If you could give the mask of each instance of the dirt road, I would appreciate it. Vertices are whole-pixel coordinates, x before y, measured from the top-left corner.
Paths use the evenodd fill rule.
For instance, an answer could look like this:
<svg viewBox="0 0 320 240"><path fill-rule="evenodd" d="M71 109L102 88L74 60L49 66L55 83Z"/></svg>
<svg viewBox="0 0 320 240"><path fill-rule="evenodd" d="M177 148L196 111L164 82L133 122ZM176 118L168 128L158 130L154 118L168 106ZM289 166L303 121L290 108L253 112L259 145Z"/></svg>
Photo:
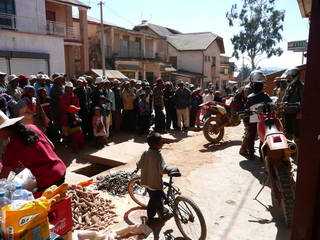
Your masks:
<svg viewBox="0 0 320 240"><path fill-rule="evenodd" d="M182 178L176 179L176 185L182 190L183 194L192 198L199 206L205 217L207 225L208 235L207 239L214 240L284 240L288 239L288 232L280 219L274 219L270 212L262 205L253 199L261 187L260 182L263 182L265 177L262 164L258 161L249 161L238 155L238 153L241 142L242 127L228 128L223 142L219 145L213 146L208 145L201 133L191 133L192 137L187 137L176 143L166 145L162 151L167 164L177 166L183 174ZM173 220L170 220L163 226L159 235L159 239L179 239L180 235L176 228ZM265 188L258 199L269 208L271 204L270 195L270 190ZM141 211L132 212L132 218L139 222L138 216L145 213ZM166 231L167 238L163 237ZM173 232L168 234L172 228Z"/></svg>
<svg viewBox="0 0 320 240"><path fill-rule="evenodd" d="M190 132L188 136L174 135L180 141L164 146L162 153L168 165L177 166L181 171L183 176L174 180L176 184L182 191L183 195L190 197L197 203L205 217L208 232L207 239L212 240L285 240L289 239L288 232L279 219L275 220L269 211L261 204L253 199L259 190L265 177L262 164L258 161L249 161L240 156L238 153L241 142L242 130L242 126L232 128L228 128L224 140L221 144L213 146L208 144L204 138L201 132ZM141 223L141 217L146 215L145 210L135 210L135 205L129 197L113 199L118 208L118 212L120 217L120 221L124 220L128 224L137 223ZM148 239L182 239L173 219L163 224L156 225L153 235L149 236ZM267 207L271 206L270 191L266 186L258 199ZM117 169L133 170L134 166L134 161ZM137 150L136 159L140 157L141 153ZM123 151L129 151L133 149L123 149Z"/></svg>

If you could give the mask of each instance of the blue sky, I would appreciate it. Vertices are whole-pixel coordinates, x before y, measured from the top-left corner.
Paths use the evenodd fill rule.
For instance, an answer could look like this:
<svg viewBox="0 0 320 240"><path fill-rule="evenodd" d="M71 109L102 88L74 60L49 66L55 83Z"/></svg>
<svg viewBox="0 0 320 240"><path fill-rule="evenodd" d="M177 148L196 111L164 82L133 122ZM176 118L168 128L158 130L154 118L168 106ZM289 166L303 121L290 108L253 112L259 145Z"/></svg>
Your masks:
<svg viewBox="0 0 320 240"><path fill-rule="evenodd" d="M117 25L130 28L140 23L144 19L155 24L161 25L176 29L182 32L195 32L210 31L223 37L227 56L232 54L233 48L230 39L237 30L234 28L229 28L228 23L225 17L225 13L230 9L233 3L240 3L242 0L148 0L105 0L104 11L104 16L106 20ZM274 57L262 60L260 64L263 67L291 67L301 64L301 53L287 52L287 41L304 40L308 38L309 25L308 20L301 17L298 6L297 1L293 0L278 0L277 5L279 9L284 9L286 12L283 35L283 41L280 45L284 51L282 57ZM81 0L85 3L90 4L91 8L88 15L99 18L100 14L98 4L99 0ZM242 61L236 61L237 64L241 64Z"/></svg>

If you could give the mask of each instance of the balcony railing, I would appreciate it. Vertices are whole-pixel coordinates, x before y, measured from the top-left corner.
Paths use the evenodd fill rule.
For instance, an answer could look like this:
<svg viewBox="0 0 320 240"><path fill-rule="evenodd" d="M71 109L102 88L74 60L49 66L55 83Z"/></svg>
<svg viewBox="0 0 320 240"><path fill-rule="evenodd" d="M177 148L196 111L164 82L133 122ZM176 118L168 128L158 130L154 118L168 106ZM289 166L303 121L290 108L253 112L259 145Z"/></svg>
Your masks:
<svg viewBox="0 0 320 240"><path fill-rule="evenodd" d="M47 34L52 35L60 36L70 40L79 40L80 38L80 30L78 27L72 26L67 26L63 23L50 21L47 21Z"/></svg>
<svg viewBox="0 0 320 240"><path fill-rule="evenodd" d="M141 46L139 42L125 41L120 41L120 45L119 50L117 54L117 57L122 58L145 58L152 59L156 58L156 56L153 51L147 50L143 53Z"/></svg>
<svg viewBox="0 0 320 240"><path fill-rule="evenodd" d="M32 33L45 34L63 37L69 40L80 40L80 31L79 27L68 26L64 23L50 21L46 21L42 22L41 18L37 18L20 16L9 14L0 13L0 29L6 29Z"/></svg>

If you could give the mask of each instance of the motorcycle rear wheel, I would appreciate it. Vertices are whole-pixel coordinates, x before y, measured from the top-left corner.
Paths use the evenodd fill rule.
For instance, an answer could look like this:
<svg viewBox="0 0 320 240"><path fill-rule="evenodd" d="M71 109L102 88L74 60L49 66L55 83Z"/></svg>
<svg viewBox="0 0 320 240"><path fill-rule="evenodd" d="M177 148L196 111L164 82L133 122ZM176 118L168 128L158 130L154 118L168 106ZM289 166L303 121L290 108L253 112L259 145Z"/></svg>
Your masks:
<svg viewBox="0 0 320 240"><path fill-rule="evenodd" d="M286 225L289 227L291 226L293 219L293 213L295 201L295 189L293 175L292 177L291 171L290 162L284 162L279 165L276 169L276 175L278 179L278 185L281 196L280 206L282 210Z"/></svg>
<svg viewBox="0 0 320 240"><path fill-rule="evenodd" d="M215 116L211 116L213 117L208 118L203 127L203 132L204 136L210 143L215 144L221 141L224 135L224 127L219 127L218 125L218 118ZM215 132L213 132L213 127L218 127L220 128Z"/></svg>

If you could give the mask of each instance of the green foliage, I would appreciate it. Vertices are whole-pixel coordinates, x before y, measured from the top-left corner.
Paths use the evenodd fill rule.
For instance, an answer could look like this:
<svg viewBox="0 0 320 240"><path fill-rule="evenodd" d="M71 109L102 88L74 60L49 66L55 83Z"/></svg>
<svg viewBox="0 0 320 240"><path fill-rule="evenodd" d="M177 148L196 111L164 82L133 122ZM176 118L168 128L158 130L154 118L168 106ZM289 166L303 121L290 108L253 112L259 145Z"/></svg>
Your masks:
<svg viewBox="0 0 320 240"><path fill-rule="evenodd" d="M249 77L251 70L251 68L247 65L245 65L239 69L239 73L237 77L237 80L240 81L246 79L248 77Z"/></svg>
<svg viewBox="0 0 320 240"><path fill-rule="evenodd" d="M231 27L236 25L240 27L240 32L232 37L231 42L233 43L234 49L233 56L239 59L240 55L246 53L249 57L251 61L251 68L255 69L258 62L258 56L265 55L269 58L275 55L280 56L283 52L281 48L276 46L282 39L283 23L285 15L285 11L282 11L275 9L275 4L276 0L242 0L242 6L239 8L237 4L232 5L232 7L230 11L225 14Z"/></svg>

